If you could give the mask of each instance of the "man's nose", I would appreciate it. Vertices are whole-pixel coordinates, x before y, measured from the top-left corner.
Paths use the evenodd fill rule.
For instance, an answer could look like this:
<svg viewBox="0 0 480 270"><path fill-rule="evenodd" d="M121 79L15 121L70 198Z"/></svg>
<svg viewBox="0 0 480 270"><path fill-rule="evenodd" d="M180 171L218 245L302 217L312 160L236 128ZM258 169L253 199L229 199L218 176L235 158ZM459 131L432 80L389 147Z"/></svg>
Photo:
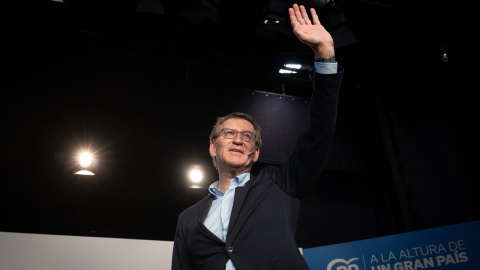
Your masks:
<svg viewBox="0 0 480 270"><path fill-rule="evenodd" d="M233 142L237 144L243 144L242 134L240 132L233 138Z"/></svg>

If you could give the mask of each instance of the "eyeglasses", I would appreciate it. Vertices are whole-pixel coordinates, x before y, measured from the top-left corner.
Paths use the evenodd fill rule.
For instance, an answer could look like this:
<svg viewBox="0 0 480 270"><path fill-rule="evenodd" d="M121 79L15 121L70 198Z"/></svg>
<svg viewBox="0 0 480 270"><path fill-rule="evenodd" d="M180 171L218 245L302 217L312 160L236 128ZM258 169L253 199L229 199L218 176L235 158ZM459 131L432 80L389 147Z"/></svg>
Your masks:
<svg viewBox="0 0 480 270"><path fill-rule="evenodd" d="M234 139L237 135L239 133L241 134L241 139L242 137L243 141L250 142L254 141L256 136L257 135L252 132L248 131L241 131L240 133L238 130L225 128L221 130L221 135L226 138L229 139Z"/></svg>

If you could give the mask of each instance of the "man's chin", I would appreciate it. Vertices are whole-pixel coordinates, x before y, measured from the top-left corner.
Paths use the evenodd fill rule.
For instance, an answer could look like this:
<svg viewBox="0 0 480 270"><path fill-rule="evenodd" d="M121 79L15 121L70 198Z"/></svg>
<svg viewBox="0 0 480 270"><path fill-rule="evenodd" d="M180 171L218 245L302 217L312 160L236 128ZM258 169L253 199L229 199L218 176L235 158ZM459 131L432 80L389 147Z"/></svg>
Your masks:
<svg viewBox="0 0 480 270"><path fill-rule="evenodd" d="M248 161L242 160L244 161L235 161L225 162L226 166L233 168L239 169L244 168L248 168L252 166L253 162L250 160L246 160Z"/></svg>

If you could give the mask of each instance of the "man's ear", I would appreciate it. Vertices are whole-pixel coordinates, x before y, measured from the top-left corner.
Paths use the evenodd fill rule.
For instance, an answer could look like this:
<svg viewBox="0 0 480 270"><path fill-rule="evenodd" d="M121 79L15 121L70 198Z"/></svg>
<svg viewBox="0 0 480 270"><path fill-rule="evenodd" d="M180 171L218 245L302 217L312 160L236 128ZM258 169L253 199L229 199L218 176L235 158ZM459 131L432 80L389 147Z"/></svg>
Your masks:
<svg viewBox="0 0 480 270"><path fill-rule="evenodd" d="M212 157L212 158L216 157L216 141L214 140L213 139L210 143L209 150L210 154Z"/></svg>
<svg viewBox="0 0 480 270"><path fill-rule="evenodd" d="M260 151L260 150L257 146L254 153L254 155L253 162L257 162L259 157Z"/></svg>

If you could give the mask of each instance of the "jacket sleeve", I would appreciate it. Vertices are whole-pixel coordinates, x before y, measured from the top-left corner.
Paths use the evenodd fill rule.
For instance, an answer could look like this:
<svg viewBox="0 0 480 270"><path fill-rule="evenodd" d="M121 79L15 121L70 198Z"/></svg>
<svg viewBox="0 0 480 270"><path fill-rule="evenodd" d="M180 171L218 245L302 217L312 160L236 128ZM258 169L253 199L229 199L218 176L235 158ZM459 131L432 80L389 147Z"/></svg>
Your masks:
<svg viewBox="0 0 480 270"><path fill-rule="evenodd" d="M318 179L325 168L332 143L336 124L339 94L343 75L343 69L340 65L336 74L321 74L315 73L313 80L313 90L309 104L308 117L308 126L306 131L299 137L293 150L286 163L279 167L275 180L280 188L289 195L297 198L301 198L305 190Z"/></svg>
<svg viewBox="0 0 480 270"><path fill-rule="evenodd" d="M184 225L182 222L182 215L180 215L177 221L176 231L175 233L173 250L172 261L172 270L188 270L193 269L188 252L187 247L184 236L184 228L183 230Z"/></svg>

